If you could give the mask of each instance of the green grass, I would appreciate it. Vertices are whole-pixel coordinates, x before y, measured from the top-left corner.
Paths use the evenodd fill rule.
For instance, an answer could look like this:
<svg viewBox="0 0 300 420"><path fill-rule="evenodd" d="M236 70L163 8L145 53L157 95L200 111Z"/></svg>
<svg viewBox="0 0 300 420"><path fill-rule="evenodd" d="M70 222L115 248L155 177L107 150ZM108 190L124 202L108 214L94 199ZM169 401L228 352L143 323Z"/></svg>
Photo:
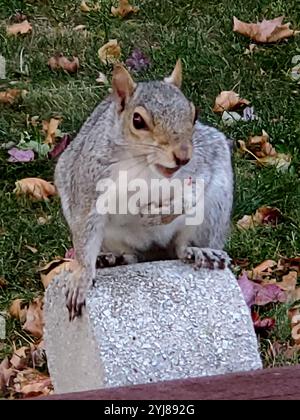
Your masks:
<svg viewBox="0 0 300 420"><path fill-rule="evenodd" d="M233 229L227 248L232 258L247 258L252 267L267 258L276 259L281 255L291 257L300 254L300 185L299 180L300 158L300 85L289 78L292 57L300 53L300 37L272 45L262 45L251 55L244 55L250 41L232 31L232 16L248 21L285 15L295 28L300 28L300 6L297 0L283 1L255 0L251 2L238 1L196 0L135 0L141 12L128 19L112 18L109 12L112 2L104 0L100 11L84 14L79 10L80 1L63 0L59 1L42 1L0 0L0 52L7 60L7 79L0 81L0 87L16 86L28 90L25 100L11 106L0 105L0 144L9 141L18 141L26 130L33 140L41 140L38 131L26 126L26 117L37 115L43 120L59 114L64 119L61 127L64 132L76 132L97 103L107 94L107 88L98 87L95 81L99 70L111 76L111 68L99 62L97 51L108 39L117 38L121 43L123 60L136 45L151 58L152 66L147 73L140 75L139 79L161 78L169 74L178 57L182 58L185 69L183 91L200 109L201 120L217 127L235 140L246 139L252 134L260 134L263 128L268 132L276 149L294 156L288 173L279 173L273 168L258 168L235 152L234 161L236 180L235 205L233 215ZM0 292L0 310L4 310L15 296L30 299L43 290L36 268L58 255L63 255L71 244L69 234L61 214L59 200L53 200L48 203L35 203L17 199L13 192L15 181L24 177L37 176L52 181L54 162L44 159L25 164L7 164L7 151L0 150L0 275L7 279L9 285ZM220 91L234 88L243 97L252 101L260 120L228 127L223 126L219 116L212 112L213 101ZM283 223L274 228L264 227L245 232L237 231L234 223L245 214L251 214L261 205L277 206L284 215ZM261 347L266 366L300 362L300 358L288 359L280 357L270 360L268 353L271 341L290 342L290 332L284 306L274 306L272 314L277 320L277 326L270 337L261 340ZM50 72L47 66L48 59L57 51L69 56L78 55L81 65L77 75ZM34 28L32 34L10 38L6 36L5 26L17 9L21 9L28 17ZM11 350L13 342L20 344L28 338L16 322L9 321L6 341L0 344L0 359ZM50 215L51 219L47 225L38 225L37 220L40 215ZM87 25L88 35L71 30L78 24ZM34 254L26 248L26 244L37 247L38 253ZM21 56L24 62L22 74L20 66Z"/></svg>

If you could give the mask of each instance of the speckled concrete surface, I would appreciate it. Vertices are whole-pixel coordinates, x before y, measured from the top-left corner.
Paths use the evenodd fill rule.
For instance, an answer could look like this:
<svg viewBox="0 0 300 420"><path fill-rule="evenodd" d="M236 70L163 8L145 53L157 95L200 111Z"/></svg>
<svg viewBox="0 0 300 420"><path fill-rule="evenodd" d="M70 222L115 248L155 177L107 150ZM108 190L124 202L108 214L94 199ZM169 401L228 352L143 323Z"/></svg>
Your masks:
<svg viewBox="0 0 300 420"><path fill-rule="evenodd" d="M190 377L219 374L236 371L249 370L262 368L257 348L257 342L249 312L235 278L229 270L194 270L192 266L178 261L163 261L98 270L96 285L89 292L86 309L83 317L69 324L67 310L64 303L65 274L61 274L47 289L45 308L45 336L49 368L56 392L67 392Z"/></svg>

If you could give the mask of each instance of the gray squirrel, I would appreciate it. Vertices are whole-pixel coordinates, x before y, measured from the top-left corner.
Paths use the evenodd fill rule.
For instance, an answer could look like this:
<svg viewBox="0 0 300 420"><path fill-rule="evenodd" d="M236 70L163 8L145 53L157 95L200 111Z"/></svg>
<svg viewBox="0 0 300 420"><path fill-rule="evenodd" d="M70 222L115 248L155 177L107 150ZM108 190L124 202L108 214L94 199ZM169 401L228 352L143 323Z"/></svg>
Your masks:
<svg viewBox="0 0 300 420"><path fill-rule="evenodd" d="M198 121L194 105L180 91L182 80L182 63L178 60L171 76L159 81L135 83L123 65L116 64L113 71L112 84L112 93L96 107L68 148L60 155L55 172L55 183L60 196L64 215L71 231L76 257L66 290L66 302L71 320L81 315L85 300L87 289L91 286L96 274L96 262L99 254L112 266L117 260L126 263L177 258L195 263L195 267L226 268L231 260L223 249L229 230L233 196L233 175L230 149L226 136L214 128L204 125ZM184 178L204 180L203 220L197 226L185 224L186 214L181 214L170 218L160 215L148 218L142 211L137 214L103 214L97 210L98 191L97 184L102 179L118 180L121 171L126 171L129 179L141 178L148 183L154 178L165 179ZM163 206L161 202L155 206Z"/></svg>

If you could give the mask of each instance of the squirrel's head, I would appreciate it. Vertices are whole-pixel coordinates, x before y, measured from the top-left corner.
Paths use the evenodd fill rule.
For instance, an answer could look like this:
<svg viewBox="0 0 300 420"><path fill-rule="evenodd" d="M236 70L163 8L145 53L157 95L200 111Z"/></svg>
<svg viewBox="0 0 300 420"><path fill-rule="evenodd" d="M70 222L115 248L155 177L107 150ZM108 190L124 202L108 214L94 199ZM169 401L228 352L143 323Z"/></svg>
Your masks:
<svg viewBox="0 0 300 420"><path fill-rule="evenodd" d="M143 153L150 167L156 172L166 177L170 177L181 167L190 161L192 154L192 138L195 122L197 117L195 107L183 94L180 89L182 81L182 65L179 59L171 75L162 81L135 83L128 72L121 64L117 64L114 69L112 84L114 97L117 102L118 117L120 120L123 136L129 149L133 150L140 157Z"/></svg>

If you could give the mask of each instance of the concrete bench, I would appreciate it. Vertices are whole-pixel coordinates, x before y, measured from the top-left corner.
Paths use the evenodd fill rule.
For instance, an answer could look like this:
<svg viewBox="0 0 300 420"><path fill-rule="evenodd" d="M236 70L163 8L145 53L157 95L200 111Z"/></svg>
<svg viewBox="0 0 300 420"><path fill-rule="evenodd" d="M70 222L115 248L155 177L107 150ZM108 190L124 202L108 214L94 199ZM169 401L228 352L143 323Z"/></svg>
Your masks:
<svg viewBox="0 0 300 420"><path fill-rule="evenodd" d="M248 309L234 275L228 270L196 270L190 265L177 261L160 261L98 270L95 286L89 291L86 307L83 317L70 323L65 305L64 290L68 273L61 273L47 289L45 305L45 338L49 369L56 393L62 393L148 383L185 378L207 376L262 368L257 346L257 341Z"/></svg>

